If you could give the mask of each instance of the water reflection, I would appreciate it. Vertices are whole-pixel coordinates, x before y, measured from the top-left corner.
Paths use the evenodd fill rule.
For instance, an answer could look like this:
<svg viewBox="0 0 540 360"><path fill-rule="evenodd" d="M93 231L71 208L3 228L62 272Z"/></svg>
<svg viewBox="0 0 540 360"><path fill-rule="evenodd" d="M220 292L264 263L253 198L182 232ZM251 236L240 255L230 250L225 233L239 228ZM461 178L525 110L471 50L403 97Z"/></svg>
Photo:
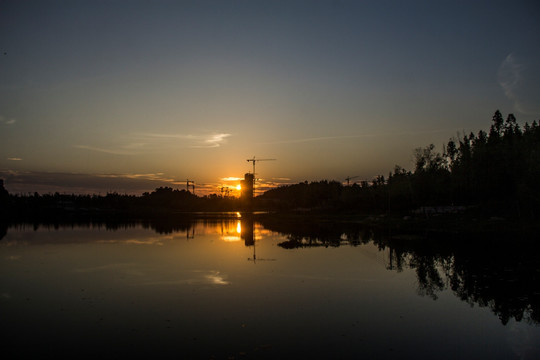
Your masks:
<svg viewBox="0 0 540 360"><path fill-rule="evenodd" d="M506 325L510 319L540 324L540 257L537 251L535 242L527 239L508 238L509 234L490 234L482 239L482 235L426 234L409 234L405 235L389 234L383 230L351 224L320 223L316 224L307 222L301 225L275 222L270 219L264 225L286 235L287 239L278 245L286 249L320 247L356 246L372 242L382 251L387 250L386 269L399 272L406 268L413 269L417 277L417 291L419 295L431 297L435 301L443 290L450 289L460 299L471 305L489 308Z"/></svg>
<svg viewBox="0 0 540 360"><path fill-rule="evenodd" d="M278 341L294 347L314 336L313 329L322 326L340 330L332 335L350 343L364 343L366 355L378 355L375 348L403 337L414 327L419 340L430 337L417 322L431 327L430 304L442 304L450 309L448 295L477 308L490 309L486 312L495 322L513 327L513 345L524 340L516 323L540 325L540 260L532 242L513 237L489 238L434 234L400 234L352 223L310 222L290 222L274 218L232 214L223 218L186 219L135 223L31 224L4 224L0 228L3 269L1 299L22 308L21 315L29 310L23 305L39 295L46 307L77 310L83 305L61 298L81 294L80 299L91 308L99 309L98 319L105 313L125 312L125 321L136 323L141 337L150 335L141 330L137 317L142 315L138 304L145 303L144 310L159 313L165 309L176 316L179 323L188 322L199 335L214 327L248 338L242 331L247 328L259 337L271 339L270 331L285 331L276 324L283 323L292 332ZM55 283L63 284L47 299L48 290L39 290L47 284L54 288ZM441 323L448 324L453 320L441 320L457 310L449 310L448 315L435 313ZM413 283L416 301L405 296ZM404 274L410 275L414 282L395 280ZM153 324L156 320L149 315L140 322ZM16 244L26 244L30 248L26 253ZM182 333L184 343L195 335ZM273 329L256 324L264 319ZM48 318L31 310L38 319ZM42 272L47 265L53 274ZM30 290L24 302L20 296ZM193 347L195 355L203 347ZM113 305L103 302L111 297ZM21 274L5 275L16 270ZM93 296L85 295L93 288ZM260 349L263 343L251 346ZM312 357L322 357L315 351ZM451 325L461 329L463 324Z"/></svg>
<svg viewBox="0 0 540 360"><path fill-rule="evenodd" d="M301 222L290 223L266 217L259 225L250 215L233 214L232 217L199 220L187 219L171 221L131 223L93 223L69 224L70 227L86 227L111 231L134 228L140 224L144 229L151 229L160 234L186 233L186 239L193 239L199 234L218 233L223 241L243 241L245 246L253 248L253 255L247 259L254 262L273 259L257 258L256 248L257 232L271 231L284 235L287 239L277 244L283 249L323 247L356 246L373 243L382 251L386 251L386 266L388 270L400 272L405 268L413 269L416 273L418 294L436 300L442 291L449 289L460 299L471 305L490 308L505 325L512 318L518 321L524 320L534 323L540 323L540 268L539 256L531 242L506 239L474 239L463 236L452 239L442 239L433 237L401 236L386 233L382 230L351 223ZM68 224L12 224L14 229L30 226L34 229L60 229ZM123 239L125 243L141 244L159 244L162 238L144 239ZM8 233L8 224L3 224L0 229L0 234L3 238ZM226 284L225 279L208 275L215 283Z"/></svg>

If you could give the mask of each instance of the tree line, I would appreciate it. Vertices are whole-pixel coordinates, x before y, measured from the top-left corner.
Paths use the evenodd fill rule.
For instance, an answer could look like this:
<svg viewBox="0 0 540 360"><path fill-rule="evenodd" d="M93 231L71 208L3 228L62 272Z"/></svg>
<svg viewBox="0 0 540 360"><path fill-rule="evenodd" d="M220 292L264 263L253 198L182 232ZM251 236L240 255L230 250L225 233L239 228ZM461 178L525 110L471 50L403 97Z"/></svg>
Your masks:
<svg viewBox="0 0 540 360"><path fill-rule="evenodd" d="M65 216L75 213L83 217L89 214L97 215L158 216L171 212L208 211L277 210L301 209L363 213L368 214L406 214L415 211L460 211L464 209L489 216L497 216L521 218L536 218L540 209L540 188L537 184L540 174L540 127L537 121L520 126L512 113L505 120L499 110L494 113L489 131L480 130L477 134L472 133L452 138L445 145L442 152L438 152L433 144L414 150L414 170L408 170L396 165L386 178L381 175L369 182L365 181L348 186L336 181L325 180L282 186L267 191L250 202L244 202L240 199L225 197L214 194L200 197L185 190L162 187L138 196L109 193L105 195L74 195L56 194L11 195L2 187L0 191L0 209L3 217L22 215L35 217L52 216Z"/></svg>
<svg viewBox="0 0 540 360"><path fill-rule="evenodd" d="M406 213L413 210L438 211L434 208L458 211L463 208L476 209L477 212L492 216L503 216L532 218L537 217L540 209L540 188L537 184L540 177L540 127L537 121L521 127L513 114L509 114L505 121L499 109L493 115L489 131L480 130L477 134L472 133L452 138L445 145L442 152L438 152L433 144L414 150L414 170L410 171L396 165L386 178L381 175L369 182L365 181L351 186L344 186L336 181L305 182L269 190L261 196L268 203L284 209L292 207L359 211L369 213L377 212L386 213Z"/></svg>
<svg viewBox="0 0 540 360"><path fill-rule="evenodd" d="M0 201L0 213L3 219L11 220L53 220L60 219L70 221L79 221L88 219L99 221L115 219L119 220L169 217L176 213L206 211L238 211L243 206L238 199L221 197L214 195L199 197L186 190L180 190L169 187L160 187L151 192L146 192L140 196L123 194L112 192L105 195L82 195L54 193L41 195L37 193L24 195L12 195L5 192Z"/></svg>

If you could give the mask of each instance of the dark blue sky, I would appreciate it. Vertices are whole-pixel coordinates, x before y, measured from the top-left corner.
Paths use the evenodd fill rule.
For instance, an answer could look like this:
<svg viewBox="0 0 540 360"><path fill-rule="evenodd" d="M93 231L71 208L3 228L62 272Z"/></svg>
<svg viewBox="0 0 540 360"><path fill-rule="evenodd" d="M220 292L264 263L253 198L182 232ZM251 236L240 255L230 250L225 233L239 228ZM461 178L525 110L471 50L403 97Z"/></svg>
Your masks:
<svg viewBox="0 0 540 360"><path fill-rule="evenodd" d="M269 183L327 179L342 180L349 175L365 179L388 173L397 164L411 169L412 149L434 143L441 152L443 143L459 133L488 129L493 112L514 113L521 124L540 118L540 5L533 1L0 1L0 176L6 178L6 188L18 191L26 186L48 191L58 189L78 191L139 191L192 178L209 189L228 182L222 178L240 177L252 168L245 160L253 156L278 158L260 166L259 176Z"/></svg>

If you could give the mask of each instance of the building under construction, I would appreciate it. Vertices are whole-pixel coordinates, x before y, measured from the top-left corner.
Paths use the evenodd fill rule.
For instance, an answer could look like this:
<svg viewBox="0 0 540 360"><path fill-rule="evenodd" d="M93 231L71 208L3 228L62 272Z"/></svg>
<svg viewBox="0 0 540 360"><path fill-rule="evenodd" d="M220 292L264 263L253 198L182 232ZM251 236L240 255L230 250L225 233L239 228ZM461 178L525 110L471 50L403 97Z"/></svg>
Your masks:
<svg viewBox="0 0 540 360"><path fill-rule="evenodd" d="M246 173L244 178L245 179L241 181L241 199L246 202L251 202L253 198L254 194L254 174L248 173Z"/></svg>

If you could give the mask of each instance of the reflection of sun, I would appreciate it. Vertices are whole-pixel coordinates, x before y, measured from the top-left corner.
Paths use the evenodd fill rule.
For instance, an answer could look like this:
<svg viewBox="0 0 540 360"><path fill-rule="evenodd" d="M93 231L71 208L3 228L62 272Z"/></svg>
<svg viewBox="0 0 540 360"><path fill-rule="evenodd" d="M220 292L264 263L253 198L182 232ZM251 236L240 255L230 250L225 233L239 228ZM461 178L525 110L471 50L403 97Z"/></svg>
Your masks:
<svg viewBox="0 0 540 360"><path fill-rule="evenodd" d="M228 242L234 242L242 240L240 235L242 231L241 227L241 223L240 219L235 221L226 221L221 223L221 240ZM219 227L217 230L219 231Z"/></svg>
<svg viewBox="0 0 540 360"><path fill-rule="evenodd" d="M236 189L240 191L241 190L241 186L239 183L236 187Z"/></svg>

